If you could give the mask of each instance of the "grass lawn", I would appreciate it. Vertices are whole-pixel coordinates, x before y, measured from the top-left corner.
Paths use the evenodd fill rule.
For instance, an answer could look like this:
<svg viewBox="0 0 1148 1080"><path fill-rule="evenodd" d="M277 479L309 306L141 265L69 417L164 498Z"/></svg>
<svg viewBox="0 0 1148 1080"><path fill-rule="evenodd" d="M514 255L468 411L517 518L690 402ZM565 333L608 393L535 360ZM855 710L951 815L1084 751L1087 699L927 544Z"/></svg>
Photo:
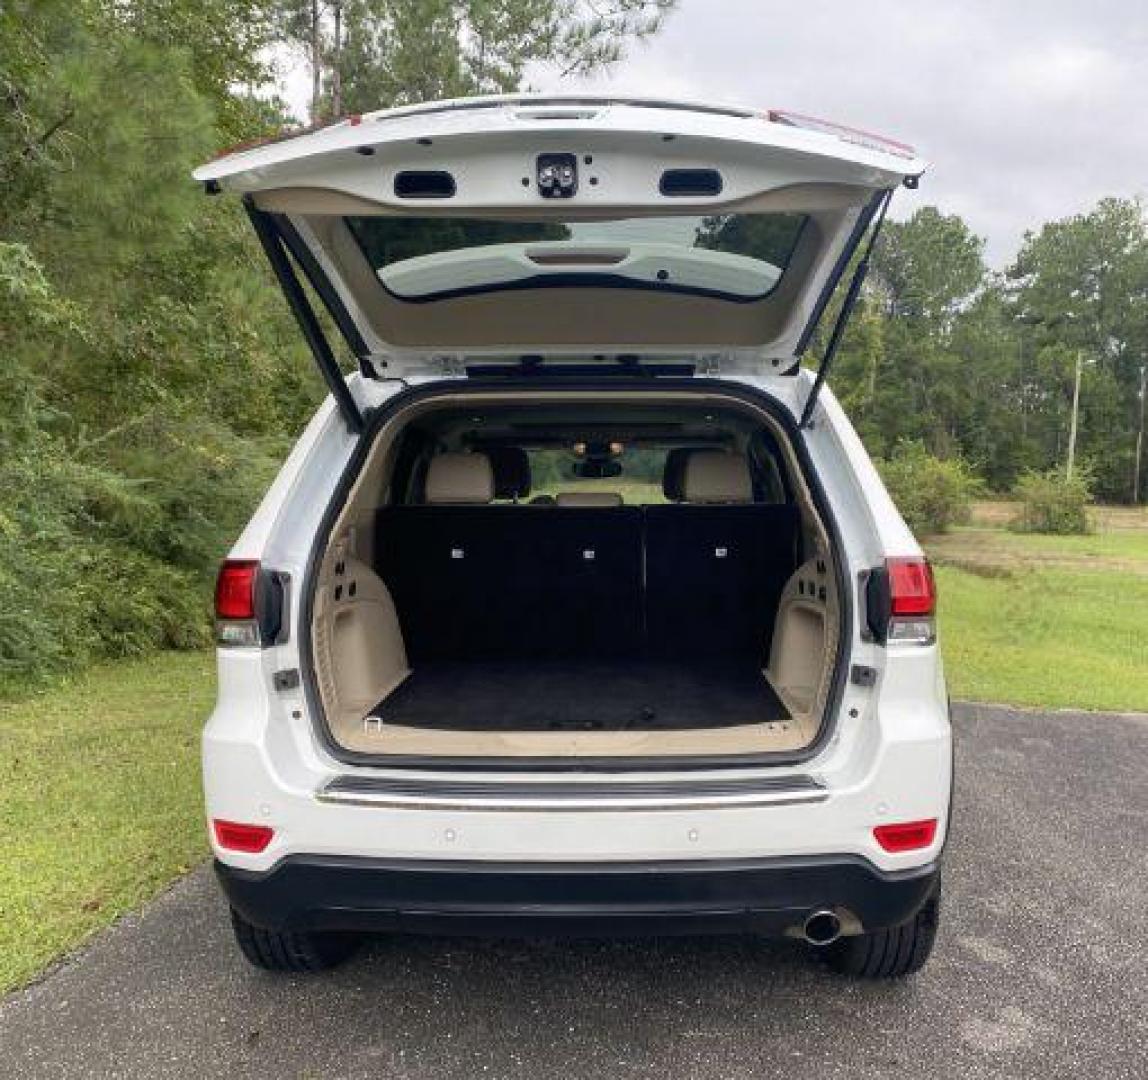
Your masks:
<svg viewBox="0 0 1148 1080"><path fill-rule="evenodd" d="M1148 527L1144 531L1126 530L1097 532L1078 536L1059 536L1013 533L1004 529L973 526L955 528L948 534L928 539L926 545L934 558L945 563L970 568L986 567L1004 570L1011 569L1061 568L1077 571L1101 570L1148 576Z"/></svg>
<svg viewBox="0 0 1148 1080"><path fill-rule="evenodd" d="M1135 576L1113 571L1014 568L992 575L941 565L937 567L942 643L949 689L954 699L1013 703L1025 705L1119 711L1148 711L1148 572Z"/></svg>
<svg viewBox="0 0 1148 1080"><path fill-rule="evenodd" d="M1042 706L1121 711L1148 711L1148 515L1143 510L1101 509L1092 515L1097 530L1089 535L1061 537L1012 533L998 526L1008 518L998 504L986 504L974 512L974 524L925 541L925 546L937 567L942 638L949 688L954 698Z"/></svg>
<svg viewBox="0 0 1148 1080"><path fill-rule="evenodd" d="M87 935L140 904L202 858L207 850L200 789L199 731L214 699L214 658L209 653L168 653L145 660L100 666L65 687L12 702L0 702L0 964L0 993L26 982L58 956L79 944Z"/></svg>

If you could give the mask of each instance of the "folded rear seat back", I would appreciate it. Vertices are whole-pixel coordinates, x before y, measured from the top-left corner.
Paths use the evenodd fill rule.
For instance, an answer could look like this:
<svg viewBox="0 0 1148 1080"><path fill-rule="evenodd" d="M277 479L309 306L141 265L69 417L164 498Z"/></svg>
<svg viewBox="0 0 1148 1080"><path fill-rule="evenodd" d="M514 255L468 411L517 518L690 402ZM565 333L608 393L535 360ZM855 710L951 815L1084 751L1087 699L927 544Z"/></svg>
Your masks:
<svg viewBox="0 0 1148 1080"><path fill-rule="evenodd" d="M526 573L528 593L522 605L533 609L529 618L536 628L533 639L521 642L522 654L558 657L615 657L638 653L642 638L642 511L636 507L575 508L574 507L529 507L530 520L519 523L534 539Z"/></svg>
<svg viewBox="0 0 1148 1080"><path fill-rule="evenodd" d="M426 483L427 504L383 508L377 519L377 565L395 600L410 661L617 656L637 652L642 640L642 517L639 508L610 507L592 508L488 505L495 485L477 454L441 454L432 460Z"/></svg>
<svg viewBox="0 0 1148 1080"><path fill-rule="evenodd" d="M498 592L496 570L515 554L506 548L513 536L501 537L482 520L493 510L488 505L496 492L490 460L483 454L445 453L432 458L424 483L425 505L389 507L380 512L376 534L378 567L395 603L411 663L433 659L460 659L472 656L499 656L508 632Z"/></svg>
<svg viewBox="0 0 1148 1080"><path fill-rule="evenodd" d="M429 496L466 500L447 504L394 506L379 511L376 562L395 600L410 662L504 659L616 658L631 655L683 658L754 658L764 665L780 593L797 563L799 520L795 506L752 504L745 460L724 454L735 463L695 457L717 452L695 450L686 463L680 494L700 501L651 507L491 505L480 465L447 462L427 474Z"/></svg>
<svg viewBox="0 0 1148 1080"><path fill-rule="evenodd" d="M505 657L516 632L500 575L518 558L515 546L516 530L491 521L491 517L505 513L505 507L421 506L388 507L379 513L376 555L381 576L392 593L410 661Z"/></svg>
<svg viewBox="0 0 1148 1080"><path fill-rule="evenodd" d="M646 616L649 648L653 655L671 657L752 657L764 666L771 639L774 618L784 585L798 562L799 516L795 506L754 503L751 478L744 456L700 449L667 463L667 495L685 502L646 508Z"/></svg>

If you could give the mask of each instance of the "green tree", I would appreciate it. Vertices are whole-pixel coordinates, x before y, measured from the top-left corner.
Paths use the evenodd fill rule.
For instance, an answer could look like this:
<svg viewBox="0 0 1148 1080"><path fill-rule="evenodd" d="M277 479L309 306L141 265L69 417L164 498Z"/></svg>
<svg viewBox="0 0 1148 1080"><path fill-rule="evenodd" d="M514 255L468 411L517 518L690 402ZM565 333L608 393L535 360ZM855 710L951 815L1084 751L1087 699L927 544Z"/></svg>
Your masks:
<svg viewBox="0 0 1148 1080"><path fill-rule="evenodd" d="M984 281L983 240L972 233L960 216L943 214L935 207L927 206L918 210L905 222L887 221L873 259L873 278L883 295L890 316L923 320L931 328L939 331L947 328L957 313Z"/></svg>
<svg viewBox="0 0 1148 1080"><path fill-rule="evenodd" d="M212 104L218 134L226 141L239 141L274 117L274 108L268 116L267 104L254 93L265 86L271 74L267 49L281 37L277 22L279 7L277 0L88 0L107 33L154 47L158 54L179 53L187 58L184 74L201 98Z"/></svg>
<svg viewBox="0 0 1148 1080"><path fill-rule="evenodd" d="M935 454L947 457L960 451L967 435L969 358L954 347L954 341L985 282L983 243L959 217L945 215L933 207L924 207L905 222L887 221L873 255L872 271L853 324L842 344L833 383L842 398L853 407L852 414L872 453L887 457L902 440L918 441ZM834 306L824 324L830 325L837 310Z"/></svg>
<svg viewBox="0 0 1148 1080"><path fill-rule="evenodd" d="M836 359L832 380L835 390L863 440L873 453L883 455L891 449L898 436L887 442L878 418L879 404L890 394L885 384L887 320L879 306L863 298L853 313L850 325Z"/></svg>
<svg viewBox="0 0 1148 1080"><path fill-rule="evenodd" d="M1005 273L1014 316L1038 362L1042 377L1039 389L1047 419L1042 468L1064 462L1076 356L1084 360L1078 454L1092 463L1096 495L1106 499L1127 499L1131 494L1135 432L1138 421L1139 369L1148 350L1148 229L1143 206L1138 200L1107 198L1088 212L1045 224L1038 232L1028 233L1014 262Z"/></svg>
<svg viewBox="0 0 1148 1080"><path fill-rule="evenodd" d="M204 643L208 638L207 589L212 565L257 498L294 430L317 396L313 374L268 284L268 275L236 207L205 200L187 174L220 141L220 117L244 113L241 95L199 65L223 32L221 8L209 4L197 21L195 6L43 2L0 8L0 87L9 108L0 118L0 170L6 189L0 217L0 609L0 686L84 663L97 656Z"/></svg>
<svg viewBox="0 0 1148 1080"><path fill-rule="evenodd" d="M67 0L13 0L0 6L0 188L5 193L0 205L0 236L10 235L12 223L34 208L45 178L66 164L70 140L69 123L77 111L73 95L58 67L60 59L75 54L87 38L87 7L82 3L72 4Z"/></svg>
<svg viewBox="0 0 1148 1080"><path fill-rule="evenodd" d="M767 213L763 214L725 214L708 216L702 219L696 231L695 244L701 248L732 253L757 258L784 271L805 221L805 215L793 213Z"/></svg>
<svg viewBox="0 0 1148 1080"><path fill-rule="evenodd" d="M586 74L619 61L629 42L654 34L678 0L611 0L601 3L584 0L280 0L285 37L304 53L312 74L311 118L475 94L519 91L531 64L552 64L568 75Z"/></svg>
<svg viewBox="0 0 1148 1080"><path fill-rule="evenodd" d="M1037 362L1009 307L998 283L994 278L956 320L947 346L959 363L957 374L962 388L954 426L961 452L967 460L975 463L992 490L1007 491L1013 487L1019 475L1043 462L1042 450L1044 421Z"/></svg>

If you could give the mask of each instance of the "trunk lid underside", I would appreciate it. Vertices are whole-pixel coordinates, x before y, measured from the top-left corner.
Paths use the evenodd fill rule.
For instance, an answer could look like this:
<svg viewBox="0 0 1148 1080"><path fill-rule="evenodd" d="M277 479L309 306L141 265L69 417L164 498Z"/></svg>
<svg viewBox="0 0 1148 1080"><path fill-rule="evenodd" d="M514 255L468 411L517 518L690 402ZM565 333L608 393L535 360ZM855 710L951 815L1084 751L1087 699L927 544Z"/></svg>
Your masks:
<svg viewBox="0 0 1148 1080"><path fill-rule="evenodd" d="M737 370L782 371L794 368L830 292L883 197L904 180L914 181L926 165L902 145L785 114L662 103L595 99L478 99L348 118L318 131L226 156L195 171L208 190L241 193L268 236L279 237L328 307L366 372L399 376L452 358L464 368L471 357L616 363L620 354L640 365L672 351L701 363L708 354L735 358Z"/></svg>

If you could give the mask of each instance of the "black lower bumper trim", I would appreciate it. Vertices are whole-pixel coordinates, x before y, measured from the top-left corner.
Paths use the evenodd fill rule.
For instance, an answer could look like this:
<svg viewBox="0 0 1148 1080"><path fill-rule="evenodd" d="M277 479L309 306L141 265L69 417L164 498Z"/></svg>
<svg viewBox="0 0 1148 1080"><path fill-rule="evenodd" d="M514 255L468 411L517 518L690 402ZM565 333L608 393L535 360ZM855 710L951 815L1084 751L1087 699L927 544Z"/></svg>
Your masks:
<svg viewBox="0 0 1148 1080"><path fill-rule="evenodd" d="M814 910L830 908L867 930L902 924L915 914L933 890L938 872L937 865L886 873L859 856L842 855L774 859L639 863L561 864L391 860L293 854L264 872L247 871L216 862L216 871L230 903L248 922L273 930L352 930L512 935L559 934L595 935L748 932L775 935L794 933Z"/></svg>

